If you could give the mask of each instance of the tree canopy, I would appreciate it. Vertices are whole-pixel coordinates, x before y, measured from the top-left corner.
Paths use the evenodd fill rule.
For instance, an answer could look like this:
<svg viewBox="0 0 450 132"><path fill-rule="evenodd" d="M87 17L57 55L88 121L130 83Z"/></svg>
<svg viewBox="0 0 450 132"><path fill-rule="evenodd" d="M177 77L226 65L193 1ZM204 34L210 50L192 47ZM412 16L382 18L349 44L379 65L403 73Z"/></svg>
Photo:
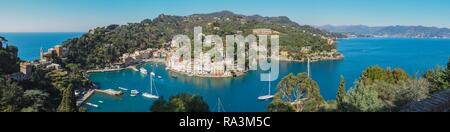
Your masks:
<svg viewBox="0 0 450 132"><path fill-rule="evenodd" d="M62 43L68 50L67 59L65 63L71 63L80 64L81 68L90 68L103 67L118 61L121 56L125 53L131 53L137 50L143 50L149 48L163 48L168 47L167 43L170 43L173 37L180 34L187 35L193 40L193 28L199 26L203 27L203 34L212 34L221 36L224 41L226 35L231 35L238 34L238 31L242 31L242 35L246 36L253 33L253 29L260 28L267 28L279 32L280 38L280 50L289 52L290 56L296 59L302 59L305 55L300 52L302 47L311 47L311 52L330 51L337 48L335 44L328 44L328 41L321 37L333 37L332 33L325 32L310 26L303 26L291 21L286 17L273 17L247 16L235 14L229 15L225 15L222 13L214 13L210 14L198 14L187 16L177 16L161 15L152 20L148 19L144 20L139 23L130 23L126 25L112 25L104 27L99 27L92 30L78 38L68 40Z"/></svg>
<svg viewBox="0 0 450 132"><path fill-rule="evenodd" d="M347 94L345 86L345 80L343 76L341 76L340 81L340 82L337 95L336 100L337 106L339 110L343 110L344 108L344 102Z"/></svg>
<svg viewBox="0 0 450 132"><path fill-rule="evenodd" d="M340 98L340 111L361 112L368 112L391 111L397 111L403 106L410 102L417 101L427 98L430 94L430 84L426 79L422 78L417 79L410 77L403 69L398 69L390 70L390 68L384 69L378 66L374 66L366 69L362 74L360 78L356 83L354 87L346 94L344 99Z"/></svg>
<svg viewBox="0 0 450 132"><path fill-rule="evenodd" d="M182 93L175 96L170 97L169 101L165 101L163 97L155 101L153 105L149 109L153 112L210 112L208 104L204 101L202 97L197 95L191 95L186 93Z"/></svg>
<svg viewBox="0 0 450 132"><path fill-rule="evenodd" d="M0 74L9 74L14 73L19 71L19 66L20 60L17 55L18 51L17 47L13 46L14 45L10 45L6 48L0 47Z"/></svg>
<svg viewBox="0 0 450 132"><path fill-rule="evenodd" d="M320 111L325 102L323 98L320 94L320 89L318 85L314 80L310 79L306 73L301 73L296 76L290 74L283 78L278 85L278 90L275 94L274 100L268 107L269 111L278 112L287 112L291 111L300 112L309 112Z"/></svg>

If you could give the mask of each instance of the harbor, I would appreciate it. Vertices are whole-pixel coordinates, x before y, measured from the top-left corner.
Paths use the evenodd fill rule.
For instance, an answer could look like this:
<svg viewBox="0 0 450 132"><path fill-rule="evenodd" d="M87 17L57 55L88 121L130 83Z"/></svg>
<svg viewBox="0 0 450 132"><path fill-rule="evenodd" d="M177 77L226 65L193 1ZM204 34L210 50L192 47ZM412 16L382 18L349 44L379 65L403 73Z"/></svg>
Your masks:
<svg viewBox="0 0 450 132"><path fill-rule="evenodd" d="M436 51L444 47L450 49L448 45L449 40L441 40L433 46L423 44L430 41L436 42L438 40L394 39L350 39L346 40L341 40L339 50L347 56L345 60L311 62L311 78L318 82L320 88L320 92L325 100L330 100L335 99L339 85L340 75L345 76L346 82L346 86L349 90L353 85L353 82L360 77L362 71L369 66L375 65L379 65L383 67L399 67L404 68L407 73L412 75L426 71L428 69L434 68L437 64L444 65L448 62L448 56L444 56L430 51ZM278 79L272 82L269 90L269 83L260 81L260 74L265 72L258 70L249 72L242 76L234 78L209 78L195 77L171 72L166 69L165 65L158 63L149 63L141 65L137 68L144 68L150 71L152 65L159 64L153 70L156 75L163 77L160 79L154 79L160 97L162 97L167 100L170 96L174 96L183 93L187 93L200 95L210 106L211 111L215 109L219 97L223 107L229 112L262 112L267 111L267 106L271 101L265 101L266 98L257 99L266 95L274 95L277 91L278 83L282 78L290 73L295 75L301 72L307 72L307 63L303 62L296 62L280 61L280 70ZM94 103L101 101L106 102L98 108L88 106L87 111L96 112L148 112L150 107L155 100L143 97L142 93L150 92L150 76L144 75L138 71L128 70L117 72L89 73L88 79L100 85L100 89L105 89L122 87L128 89L124 95L119 97L102 94L95 94L87 101ZM138 90L141 94L134 97L129 96L130 90ZM412 46L415 49L403 50L399 51L395 49L401 49ZM418 51L427 51L427 54L417 55ZM408 58L416 58L415 62L407 61ZM378 49L371 49L366 47L378 46ZM389 45L393 41L398 45ZM446 50L446 54L450 54L450 50ZM432 61L428 63L420 63L424 61ZM405 56L397 56L394 54L401 54ZM434 57L430 60L430 56Z"/></svg>

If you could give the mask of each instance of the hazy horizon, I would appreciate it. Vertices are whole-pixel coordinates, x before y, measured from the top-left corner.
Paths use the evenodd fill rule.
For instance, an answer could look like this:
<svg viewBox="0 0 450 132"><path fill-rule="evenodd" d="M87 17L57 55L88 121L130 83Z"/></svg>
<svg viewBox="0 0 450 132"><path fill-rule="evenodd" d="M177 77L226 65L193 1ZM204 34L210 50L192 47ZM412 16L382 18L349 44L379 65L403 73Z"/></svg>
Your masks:
<svg viewBox="0 0 450 132"><path fill-rule="evenodd" d="M79 0L75 1L67 0L43 0L39 1L31 0L4 0L0 9L0 14L3 18L0 21L0 32L86 32L93 28L106 26L112 24L123 24L139 22L145 19L152 19L161 14L184 16L194 14L216 12L226 10L231 11L237 14L249 15L274 16L287 16L293 21L303 25L321 26L322 25L356 25L379 26L395 26L395 25L437 27L442 28L450 28L450 7L450 1L446 0L436 0L432 1L424 0L382 0L372 1L350 0L250 0L243 1L233 0L218 0L213 2L204 0L153 0L149 1L133 0Z"/></svg>

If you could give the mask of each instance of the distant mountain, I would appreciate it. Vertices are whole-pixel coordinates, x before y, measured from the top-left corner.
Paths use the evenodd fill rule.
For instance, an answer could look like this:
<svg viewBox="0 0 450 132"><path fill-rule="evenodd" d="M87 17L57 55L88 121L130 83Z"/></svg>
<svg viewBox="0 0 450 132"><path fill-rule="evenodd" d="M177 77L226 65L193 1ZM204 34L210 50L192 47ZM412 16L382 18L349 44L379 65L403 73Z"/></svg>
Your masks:
<svg viewBox="0 0 450 132"><path fill-rule="evenodd" d="M318 27L320 29L332 32L341 33L347 34L348 37L394 37L415 38L450 38L450 29L446 28L429 27L421 26L385 26L371 27L363 25L348 25L342 26L327 25Z"/></svg>

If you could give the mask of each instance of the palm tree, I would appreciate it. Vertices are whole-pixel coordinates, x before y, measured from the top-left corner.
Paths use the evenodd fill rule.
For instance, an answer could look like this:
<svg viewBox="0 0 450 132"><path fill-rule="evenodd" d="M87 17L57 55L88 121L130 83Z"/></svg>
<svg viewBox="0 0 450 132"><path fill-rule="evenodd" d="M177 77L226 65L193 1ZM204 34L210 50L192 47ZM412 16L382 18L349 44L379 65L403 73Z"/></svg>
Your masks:
<svg viewBox="0 0 450 132"><path fill-rule="evenodd" d="M3 46L3 42L7 42L8 40L7 41L4 37L0 36L0 46L1 48Z"/></svg>

